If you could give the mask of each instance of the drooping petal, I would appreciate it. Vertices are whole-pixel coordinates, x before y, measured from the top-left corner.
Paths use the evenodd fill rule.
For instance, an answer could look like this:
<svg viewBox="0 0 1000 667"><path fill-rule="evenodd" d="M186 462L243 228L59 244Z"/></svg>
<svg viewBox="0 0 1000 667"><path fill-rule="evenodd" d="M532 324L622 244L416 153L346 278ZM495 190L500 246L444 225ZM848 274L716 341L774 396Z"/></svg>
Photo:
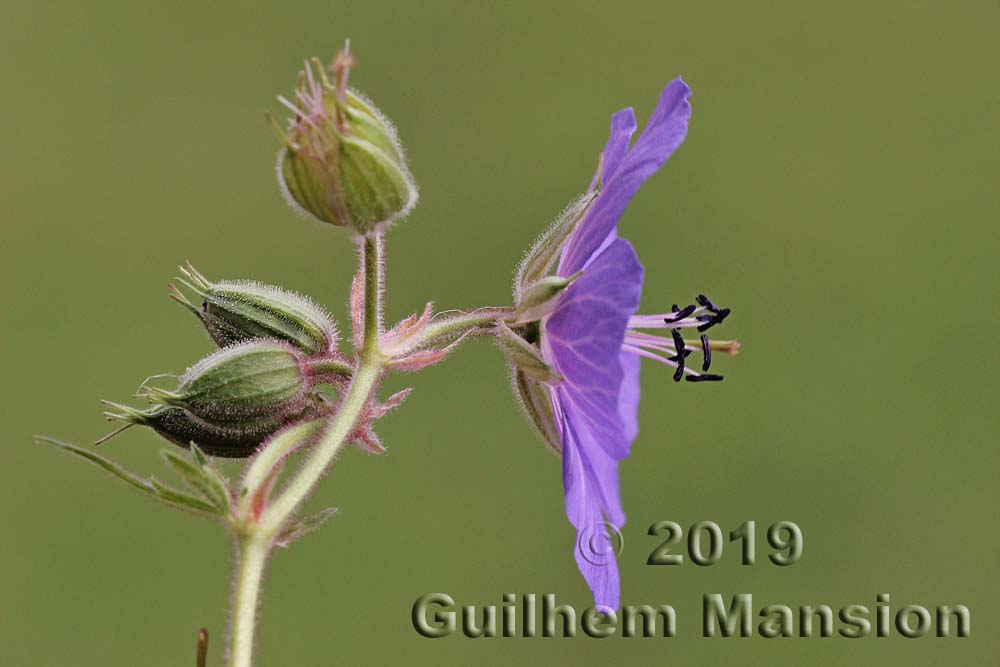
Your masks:
<svg viewBox="0 0 1000 667"><path fill-rule="evenodd" d="M616 239L590 264L581 277L566 290L558 306L543 323L542 353L545 358L565 380L560 386L563 410L571 417L571 421L592 436L593 446L600 448L615 460L627 457L631 439L627 435L619 410L619 399L623 373L619 357L628 321L638 306L642 283L643 270L631 245L626 240Z"/></svg>
<svg viewBox="0 0 1000 667"><path fill-rule="evenodd" d="M619 530L624 521L618 496L617 461L609 457L599 448L587 454L587 447L569 418L558 410L561 402L558 388L553 391L553 403L563 444L563 478L567 516L577 532L574 550L575 560L591 591L597 606L618 607L620 592L620 580L614 551L603 547L600 541L607 539L607 522Z"/></svg>
<svg viewBox="0 0 1000 667"><path fill-rule="evenodd" d="M608 454L595 440L595 434L589 430L589 426L578 411L568 409L562 387L553 390L552 399L564 452L571 450L572 465L564 463L563 474L567 516L573 525L580 529L590 527L591 512L595 507L599 512L599 520L606 520L618 529L625 523L625 516L620 500L618 470L618 460Z"/></svg>
<svg viewBox="0 0 1000 667"><path fill-rule="evenodd" d="M688 101L691 89L678 77L665 88L649 121L634 145L624 156L620 157L621 130L616 133L614 120L612 124L612 135L606 148L604 177L600 194L568 242L561 257L557 274L565 277L573 274L585 265L613 229L630 201L644 181L658 170L685 138L691 109Z"/></svg>
<svg viewBox="0 0 1000 667"><path fill-rule="evenodd" d="M577 550L575 557L578 567L592 592L597 609L602 612L604 607L615 611L619 607L620 591L620 577L616 560L612 560L606 564L596 564L588 560Z"/></svg>
<svg viewBox="0 0 1000 667"><path fill-rule="evenodd" d="M622 381L620 386L618 404L619 415L622 421L624 433L629 444L634 441L638 433L638 408L640 397L639 373L640 369L640 356L623 350L619 358L622 369Z"/></svg>

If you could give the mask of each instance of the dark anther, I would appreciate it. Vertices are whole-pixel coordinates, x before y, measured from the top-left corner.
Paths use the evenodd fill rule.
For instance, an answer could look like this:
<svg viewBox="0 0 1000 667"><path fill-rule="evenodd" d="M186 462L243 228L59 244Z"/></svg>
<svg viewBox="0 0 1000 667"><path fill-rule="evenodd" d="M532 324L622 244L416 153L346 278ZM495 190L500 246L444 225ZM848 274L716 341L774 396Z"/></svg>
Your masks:
<svg viewBox="0 0 1000 667"><path fill-rule="evenodd" d="M711 350L708 338L706 334L702 334L700 338L702 347L703 357L702 371L708 371L711 364Z"/></svg>
<svg viewBox="0 0 1000 667"><path fill-rule="evenodd" d="M671 332L675 349L679 352L685 349L686 345L684 340L681 334L679 329L671 329Z"/></svg>
<svg viewBox="0 0 1000 667"><path fill-rule="evenodd" d="M722 308L716 313L710 316L698 316L697 320L705 322L697 328L699 332L703 332L714 326L722 323L731 312L731 309L727 308ZM702 319L707 317L709 319Z"/></svg>
<svg viewBox="0 0 1000 667"><path fill-rule="evenodd" d="M676 357L677 366L672 379L679 383L684 374L686 351L684 341L679 329L672 329L671 331L675 348L677 352Z"/></svg>
<svg viewBox="0 0 1000 667"><path fill-rule="evenodd" d="M703 294L699 294L696 298L696 302L700 305L706 308L710 311L714 313L719 311L719 309L707 296Z"/></svg>
<svg viewBox="0 0 1000 667"><path fill-rule="evenodd" d="M692 351L688 349L680 350L677 354L667 357L668 360L676 362L681 361L686 358L690 355Z"/></svg>
<svg viewBox="0 0 1000 667"><path fill-rule="evenodd" d="M723 381L723 376L711 374L702 374L700 375L688 375L686 380L690 382Z"/></svg>
<svg viewBox="0 0 1000 667"><path fill-rule="evenodd" d="M696 308L694 305L689 305L682 309L678 309L675 303L673 307L673 315L664 318L665 323L672 323L686 318L692 314Z"/></svg>

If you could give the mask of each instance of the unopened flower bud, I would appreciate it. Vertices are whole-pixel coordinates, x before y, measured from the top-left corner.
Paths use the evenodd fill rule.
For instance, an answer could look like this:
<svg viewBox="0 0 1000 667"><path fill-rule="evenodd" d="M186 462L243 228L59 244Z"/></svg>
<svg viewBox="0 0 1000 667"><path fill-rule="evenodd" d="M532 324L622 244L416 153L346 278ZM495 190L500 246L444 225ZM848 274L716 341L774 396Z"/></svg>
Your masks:
<svg viewBox="0 0 1000 667"><path fill-rule="evenodd" d="M309 363L302 353L292 346L281 341L262 340L248 342L218 350L190 368L182 377L178 387L173 391L147 386L141 395L160 405L182 408L197 417L215 423L238 423L246 420L265 419L279 421L301 413L308 404L308 394L314 382L323 380L314 376Z"/></svg>
<svg viewBox="0 0 1000 667"><path fill-rule="evenodd" d="M125 422L126 426L99 440L98 444L102 443L126 428L135 425L148 427L167 440L187 450L193 442L208 455L232 458L240 458L248 456L271 434L282 427L281 422L269 419L223 424L213 423L202 419L179 407L158 405L142 410L123 405L106 402L118 412L106 412L107 419Z"/></svg>
<svg viewBox="0 0 1000 667"><path fill-rule="evenodd" d="M312 215L322 221L349 228L359 235L365 235L408 214L417 202L418 194L393 125L370 101L356 91L347 88L347 76L354 59L345 47L330 66L332 82L318 59L307 62L300 76L293 102L279 96L279 101L293 113L285 131L272 122L285 147L279 155L277 174L283 191L293 208Z"/></svg>
<svg viewBox="0 0 1000 667"><path fill-rule="evenodd" d="M550 276L540 279L526 288L515 306L515 323L521 323L537 321L552 311L558 303L558 298L566 288L582 275L582 271L565 278L558 276Z"/></svg>
<svg viewBox="0 0 1000 667"><path fill-rule="evenodd" d="M125 422L125 426L98 441L100 444L125 429L135 425L148 427L167 440L185 449L189 448L192 442L208 455L229 458L244 458L251 455L266 439L286 425L279 421L268 419L225 424L215 423L204 420L179 407L158 405L142 410L114 403L106 402L115 412L106 412L107 419ZM326 420L317 416L307 423L313 428L319 428ZM310 410L306 410L305 415L313 414Z"/></svg>
<svg viewBox="0 0 1000 667"><path fill-rule="evenodd" d="M193 304L173 285L171 297L187 308L199 318L214 341L221 347L257 339L276 339L286 341L309 355L332 353L336 351L338 335L336 323L324 309L308 298L281 288L248 281L226 281L210 282L189 263L179 269L184 276L178 281L197 295L201 301L200 307Z"/></svg>

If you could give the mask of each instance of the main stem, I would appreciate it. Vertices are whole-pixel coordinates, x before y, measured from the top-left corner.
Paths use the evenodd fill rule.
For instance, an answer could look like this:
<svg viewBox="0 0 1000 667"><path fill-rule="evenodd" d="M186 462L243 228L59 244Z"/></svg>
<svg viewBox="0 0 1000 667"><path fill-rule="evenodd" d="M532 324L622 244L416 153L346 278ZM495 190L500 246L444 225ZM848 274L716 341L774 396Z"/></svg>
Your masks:
<svg viewBox="0 0 1000 667"><path fill-rule="evenodd" d="M276 538L322 477L342 447L375 390L384 368L378 341L382 323L383 239L380 235L363 239L361 259L365 285L364 339L359 355L359 365L338 411L300 470L288 483L280 495L256 518L237 528L237 559L235 571L230 634L230 667L252 667L256 612L265 565Z"/></svg>
<svg viewBox="0 0 1000 667"><path fill-rule="evenodd" d="M235 667L250 667L252 663L257 607L263 573L270 548L270 542L252 534L238 538L230 634L230 666Z"/></svg>

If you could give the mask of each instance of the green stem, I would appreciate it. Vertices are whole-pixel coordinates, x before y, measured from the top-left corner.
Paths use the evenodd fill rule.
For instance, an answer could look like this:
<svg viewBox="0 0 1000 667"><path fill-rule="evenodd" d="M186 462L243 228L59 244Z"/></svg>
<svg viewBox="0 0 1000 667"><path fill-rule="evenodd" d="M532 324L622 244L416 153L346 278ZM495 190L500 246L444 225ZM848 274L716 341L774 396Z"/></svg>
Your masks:
<svg viewBox="0 0 1000 667"><path fill-rule="evenodd" d="M314 421L300 423L284 430L269 440L268 444L252 459L244 474L235 516L240 517L250 516L253 504L258 494L265 492L271 478L283 459L298 448L307 437L313 435Z"/></svg>
<svg viewBox="0 0 1000 667"><path fill-rule="evenodd" d="M371 361L363 358L341 406L332 422L305 462L297 475L289 481L279 497L272 501L259 520L260 529L277 533L298 507L311 493L343 446L375 389L382 372L381 360Z"/></svg>
<svg viewBox="0 0 1000 667"><path fill-rule="evenodd" d="M237 558L232 606L232 613L230 633L229 660L230 667L252 667L256 614L263 572L271 545L271 540L260 535L238 536L237 545Z"/></svg>
<svg viewBox="0 0 1000 667"><path fill-rule="evenodd" d="M384 361L379 350L378 338L381 327L382 252L383 240L379 236L364 239L362 260L365 282L365 306L364 340L359 355L359 364L341 405L301 468L259 517L248 516L237 528L238 554L235 576L230 635L230 667L252 667L256 609L265 565L277 535L313 490L343 446L376 389L384 369Z"/></svg>
<svg viewBox="0 0 1000 667"><path fill-rule="evenodd" d="M431 345L440 346L449 344L464 335L476 336L493 335L497 322L501 320L508 320L513 318L514 312L512 308L494 307L485 307L470 312L452 316L448 315L439 315L439 319L430 321L424 333L422 345Z"/></svg>
<svg viewBox="0 0 1000 667"><path fill-rule="evenodd" d="M383 256L384 252L384 240L380 234L374 237L366 236L363 241L363 255L362 260L365 279L364 342L361 352L363 357L370 356L377 351L378 339L382 325Z"/></svg>
<svg viewBox="0 0 1000 667"><path fill-rule="evenodd" d="M345 361L334 357L316 357L309 359L306 363L310 372L314 375L319 376L324 380L332 381L337 380L345 380L349 379L353 373L353 367Z"/></svg>

